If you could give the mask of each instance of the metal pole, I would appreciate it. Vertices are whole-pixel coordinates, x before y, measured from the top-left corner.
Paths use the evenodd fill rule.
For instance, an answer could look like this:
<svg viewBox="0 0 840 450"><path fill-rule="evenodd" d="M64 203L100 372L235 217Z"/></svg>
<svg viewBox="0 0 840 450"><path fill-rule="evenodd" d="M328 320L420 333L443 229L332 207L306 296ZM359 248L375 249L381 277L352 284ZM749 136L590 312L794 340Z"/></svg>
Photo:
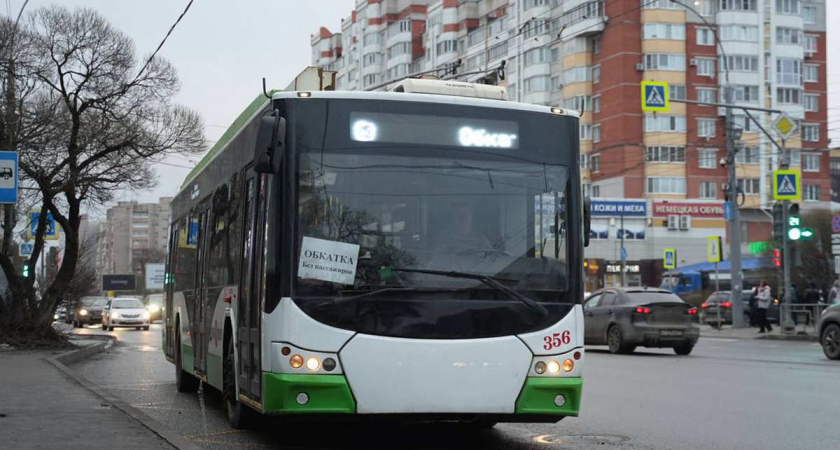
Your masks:
<svg viewBox="0 0 840 450"><path fill-rule="evenodd" d="M787 233L788 227L789 211L790 201L786 200L783 203L782 213L783 225L782 240L783 262L783 282L784 296L782 302L782 309L783 313L780 318L782 331L786 332L789 330L793 331L791 312L790 305L791 307L790 286L791 286L790 245ZM780 169L788 169L790 165L790 155L786 147L786 139L781 138L781 156Z"/></svg>
<svg viewBox="0 0 840 450"><path fill-rule="evenodd" d="M626 260L624 256L625 252L624 245L624 217L623 210L620 219L620 231L621 235L620 239L621 245L620 255L621 263L621 283L623 287L627 287L626 278Z"/></svg>
<svg viewBox="0 0 840 450"><path fill-rule="evenodd" d="M726 138L729 186L729 199L732 203L732 219L729 232L731 276L732 312L732 322L733 328L741 328L745 326L742 301L741 244L741 238L740 234L741 228L740 213L737 201L738 194L736 170L736 151L734 131L734 124L731 107L726 107ZM726 103L731 105L732 95L731 86L727 83L724 89Z"/></svg>

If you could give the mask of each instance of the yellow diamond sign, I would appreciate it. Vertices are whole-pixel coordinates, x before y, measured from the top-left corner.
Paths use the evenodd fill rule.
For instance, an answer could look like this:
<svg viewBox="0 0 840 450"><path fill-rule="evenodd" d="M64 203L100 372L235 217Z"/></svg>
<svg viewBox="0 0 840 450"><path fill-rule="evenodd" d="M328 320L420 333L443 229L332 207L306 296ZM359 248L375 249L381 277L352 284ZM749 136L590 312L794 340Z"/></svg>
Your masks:
<svg viewBox="0 0 840 450"><path fill-rule="evenodd" d="M786 113L781 113L775 120L772 125L773 129L784 139L788 138L792 135L796 128L796 125L792 118Z"/></svg>

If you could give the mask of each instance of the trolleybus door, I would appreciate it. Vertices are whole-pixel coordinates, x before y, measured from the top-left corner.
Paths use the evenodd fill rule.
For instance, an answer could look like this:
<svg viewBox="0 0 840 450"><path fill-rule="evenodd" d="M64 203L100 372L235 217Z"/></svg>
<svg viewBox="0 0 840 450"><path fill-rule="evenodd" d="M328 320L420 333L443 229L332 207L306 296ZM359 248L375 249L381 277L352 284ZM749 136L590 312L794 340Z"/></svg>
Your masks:
<svg viewBox="0 0 840 450"><path fill-rule="evenodd" d="M245 185L245 219L242 260L242 271L237 319L238 330L239 382L239 393L245 395L254 401L261 402L261 380L260 335L261 303L263 279L262 275L263 256L265 252L264 238L267 185L267 175L255 176L253 170L249 168Z"/></svg>
<svg viewBox="0 0 840 450"><path fill-rule="evenodd" d="M196 372L206 376L206 364L207 346L208 342L205 324L206 320L206 298L205 300L206 289L205 282L207 265L206 260L207 259L209 228L208 224L209 214L208 206L209 202L205 202L199 206L199 230L197 260L196 264L197 268L196 274L197 276L194 300L194 306L195 316L192 321L193 327L192 331L194 338L194 365Z"/></svg>

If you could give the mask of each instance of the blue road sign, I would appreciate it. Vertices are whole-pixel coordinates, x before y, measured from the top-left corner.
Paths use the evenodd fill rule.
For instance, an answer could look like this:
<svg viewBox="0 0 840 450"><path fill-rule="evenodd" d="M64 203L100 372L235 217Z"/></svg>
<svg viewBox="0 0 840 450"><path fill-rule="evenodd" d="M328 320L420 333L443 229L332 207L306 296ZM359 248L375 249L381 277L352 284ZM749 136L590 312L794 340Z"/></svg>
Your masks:
<svg viewBox="0 0 840 450"><path fill-rule="evenodd" d="M665 269L676 269L676 249L671 248L664 249L663 261L663 265Z"/></svg>
<svg viewBox="0 0 840 450"><path fill-rule="evenodd" d="M775 170L773 173L773 195L775 200L797 200L801 199L801 181L798 170Z"/></svg>
<svg viewBox="0 0 840 450"><path fill-rule="evenodd" d="M0 204L13 204L17 203L18 191L18 156L17 152L11 151L0 151Z"/></svg>
<svg viewBox="0 0 840 450"><path fill-rule="evenodd" d="M728 201L724 201L724 217L726 221L731 221L732 219L733 212L732 203Z"/></svg>
<svg viewBox="0 0 840 450"><path fill-rule="evenodd" d="M644 81L641 83L642 95L642 110L646 112L663 111L667 111L669 107L668 86L668 82L662 82Z"/></svg>
<svg viewBox="0 0 840 450"><path fill-rule="evenodd" d="M55 221L51 213L47 213L46 231L45 229L44 239L51 240L58 239L58 232ZM37 233L37 227L41 212L39 211L30 212L30 236L34 237Z"/></svg>
<svg viewBox="0 0 840 450"><path fill-rule="evenodd" d="M20 246L19 252L19 256L32 256L34 244L32 243L21 243Z"/></svg>
<svg viewBox="0 0 840 450"><path fill-rule="evenodd" d="M629 258L628 257L627 249L623 247L621 249L621 258L624 262L625 261Z"/></svg>

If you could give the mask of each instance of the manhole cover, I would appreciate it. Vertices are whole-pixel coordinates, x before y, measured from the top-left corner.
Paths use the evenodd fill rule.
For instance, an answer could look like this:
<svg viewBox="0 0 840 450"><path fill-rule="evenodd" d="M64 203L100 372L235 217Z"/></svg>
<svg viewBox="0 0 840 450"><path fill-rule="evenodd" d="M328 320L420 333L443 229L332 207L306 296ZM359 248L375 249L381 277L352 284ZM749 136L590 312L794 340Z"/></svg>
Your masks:
<svg viewBox="0 0 840 450"><path fill-rule="evenodd" d="M623 443L629 441L629 437L617 435L542 435L533 438L534 442L548 444L587 445L614 445Z"/></svg>

